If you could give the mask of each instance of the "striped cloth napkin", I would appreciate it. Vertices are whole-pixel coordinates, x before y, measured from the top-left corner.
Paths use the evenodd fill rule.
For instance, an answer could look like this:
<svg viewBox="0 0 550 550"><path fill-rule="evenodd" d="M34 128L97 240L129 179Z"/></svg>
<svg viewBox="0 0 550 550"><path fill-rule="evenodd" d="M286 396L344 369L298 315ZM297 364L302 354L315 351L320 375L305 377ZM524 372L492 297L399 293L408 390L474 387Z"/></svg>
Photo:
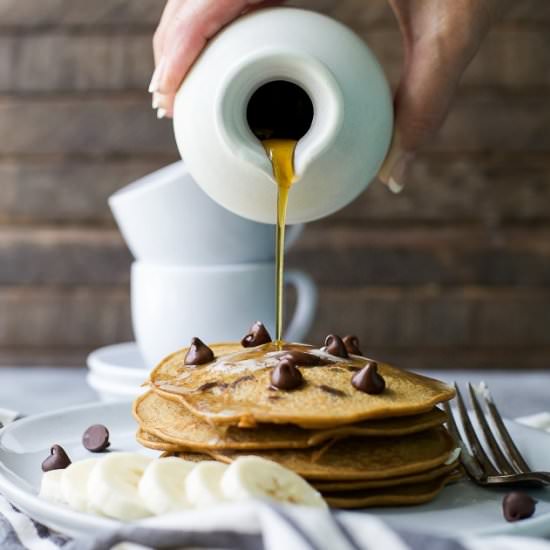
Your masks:
<svg viewBox="0 0 550 550"><path fill-rule="evenodd" d="M112 548L127 550L193 548L246 550L550 550L550 542L540 539L504 536L451 538L391 529L375 516L362 513L344 512L275 505L264 502L235 503L199 511L190 511L144 520L138 523L124 526L116 531L100 532L74 539L54 531L36 522L14 507L0 495L0 548L6 550L54 550L61 548L68 550L108 550ZM550 431L550 413L520 419L522 423ZM0 422L5 424L17 418L17 414L0 410Z"/></svg>

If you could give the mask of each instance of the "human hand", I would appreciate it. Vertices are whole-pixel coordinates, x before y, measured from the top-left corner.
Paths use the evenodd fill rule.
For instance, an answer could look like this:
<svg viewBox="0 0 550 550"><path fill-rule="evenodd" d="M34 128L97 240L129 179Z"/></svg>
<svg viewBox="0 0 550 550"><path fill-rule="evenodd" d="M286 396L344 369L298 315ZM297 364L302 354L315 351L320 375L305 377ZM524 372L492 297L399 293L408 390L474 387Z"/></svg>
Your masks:
<svg viewBox="0 0 550 550"><path fill-rule="evenodd" d="M153 94L152 105L157 111L158 118L172 115L175 95L185 75L206 44L208 40L227 24L241 15L255 8L279 3L271 0L168 0L153 39L153 46L155 62L155 69L148 91Z"/></svg>
<svg viewBox="0 0 550 550"><path fill-rule="evenodd" d="M417 150L432 138L443 123L454 97L460 78L479 48L483 39L493 23L511 0L388 0L398 21L404 45L404 64L401 78L395 97L395 128L392 144L378 176L394 192L400 192L406 180L406 171Z"/></svg>
<svg viewBox="0 0 550 550"><path fill-rule="evenodd" d="M405 54L402 76L395 97L395 131L390 150L379 172L379 178L395 192L400 191L406 178L406 170L415 153L433 136L442 124L453 100L458 83L464 71L479 48L492 23L512 0L388 0L396 16L402 34ZM251 9L281 3L274 0L168 0L153 40L156 67L149 89L153 94L153 105L159 117L172 116L174 97L186 73L209 39L228 23Z"/></svg>

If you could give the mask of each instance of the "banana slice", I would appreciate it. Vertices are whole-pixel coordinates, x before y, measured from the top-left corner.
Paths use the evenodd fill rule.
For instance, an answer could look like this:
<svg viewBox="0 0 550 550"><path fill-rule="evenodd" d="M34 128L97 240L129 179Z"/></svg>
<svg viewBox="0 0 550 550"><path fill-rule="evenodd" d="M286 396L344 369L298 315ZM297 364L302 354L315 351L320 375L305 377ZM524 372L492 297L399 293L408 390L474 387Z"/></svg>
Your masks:
<svg viewBox="0 0 550 550"><path fill-rule="evenodd" d="M127 452L112 453L99 460L90 473L88 481L88 497L90 506L109 517L122 520L133 520L150 516L150 512L141 500L138 490L138 485L145 470L153 459L140 454Z"/></svg>
<svg viewBox="0 0 550 550"><path fill-rule="evenodd" d="M87 459L74 462L69 465L66 469L62 470L61 483L61 492L64 499L72 509L83 512L87 511L91 511L90 509L87 490L89 477L92 470L98 462L98 459Z"/></svg>
<svg viewBox="0 0 550 550"><path fill-rule="evenodd" d="M51 502L57 503L66 504L61 489L61 480L64 469L59 469L57 470L47 471L42 476L39 494L40 497Z"/></svg>
<svg viewBox="0 0 550 550"><path fill-rule="evenodd" d="M186 497L185 480L196 463L191 462L175 457L168 457L154 460L147 467L138 485L138 491L143 503L152 514L159 515L191 507Z"/></svg>
<svg viewBox="0 0 550 550"><path fill-rule="evenodd" d="M227 500L247 500L253 498L267 498L277 501L306 506L327 507L326 503L319 492L309 485L304 479L294 472L272 461L255 456L242 456L229 465L220 482L221 490Z"/></svg>
<svg viewBox="0 0 550 550"><path fill-rule="evenodd" d="M197 507L203 507L218 503L224 500L220 487L220 482L222 477L228 466L224 464L214 461L205 461L197 463L188 475L185 482L187 498L191 505Z"/></svg>

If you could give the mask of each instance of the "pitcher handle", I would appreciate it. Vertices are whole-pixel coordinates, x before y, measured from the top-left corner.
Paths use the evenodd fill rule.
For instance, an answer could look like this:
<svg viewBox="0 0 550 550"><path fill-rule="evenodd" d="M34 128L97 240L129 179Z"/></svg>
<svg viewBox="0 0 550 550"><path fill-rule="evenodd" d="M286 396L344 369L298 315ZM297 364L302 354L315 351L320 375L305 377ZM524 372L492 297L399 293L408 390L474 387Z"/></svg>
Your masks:
<svg viewBox="0 0 550 550"><path fill-rule="evenodd" d="M285 332L284 340L288 342L302 342L312 325L316 310L318 294L316 285L312 278L304 272L297 270L289 270L285 275L285 283L295 287L297 299L294 314Z"/></svg>

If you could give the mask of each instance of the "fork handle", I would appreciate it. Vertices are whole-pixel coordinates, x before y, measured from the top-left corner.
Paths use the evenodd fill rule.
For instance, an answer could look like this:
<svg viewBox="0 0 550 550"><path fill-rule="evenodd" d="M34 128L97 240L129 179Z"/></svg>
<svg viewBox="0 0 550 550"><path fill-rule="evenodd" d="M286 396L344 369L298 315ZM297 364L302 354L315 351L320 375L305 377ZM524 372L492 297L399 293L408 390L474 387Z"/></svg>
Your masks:
<svg viewBox="0 0 550 550"><path fill-rule="evenodd" d="M534 482L546 485L550 485L550 472L544 472L541 471L537 472L533 472L517 474L490 476L487 478L487 482L491 484L508 484L513 483Z"/></svg>

